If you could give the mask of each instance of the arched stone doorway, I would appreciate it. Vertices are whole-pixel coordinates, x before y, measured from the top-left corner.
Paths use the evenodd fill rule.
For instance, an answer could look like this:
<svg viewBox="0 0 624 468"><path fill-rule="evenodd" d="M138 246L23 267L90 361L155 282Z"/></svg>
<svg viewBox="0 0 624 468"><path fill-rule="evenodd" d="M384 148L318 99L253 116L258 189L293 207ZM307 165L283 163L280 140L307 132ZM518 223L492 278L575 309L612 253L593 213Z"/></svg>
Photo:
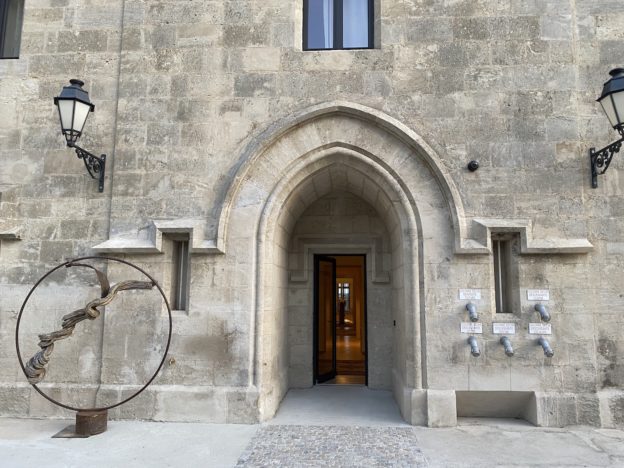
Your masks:
<svg viewBox="0 0 624 468"><path fill-rule="evenodd" d="M289 328L293 323L288 297L297 283L310 285L310 262L314 251L327 249L334 242L342 250L366 254L370 264L371 284L380 284L380 297L390 296L391 310L377 316L383 324L378 343L391 349L390 368L378 381L391 380L391 387L405 419L414 424L426 423L425 391L427 387L426 344L425 269L445 252L453 251L456 231L461 230L461 208L456 203L456 191L444 176L430 149L397 122L377 111L359 106L342 104L318 107L252 142L244 153L236 178L225 197L217 238L217 247L240 258L240 268L250 268L253 274L250 326L249 384L258 392L259 419L263 420L272 417L289 387L299 383L290 359ZM362 232L359 238L333 238L328 232L320 246L296 239L295 227L302 214L316 201L339 191L349 193L369 205L383 221L386 232L381 238L381 252L374 234ZM384 252L383 236L388 244Z"/></svg>
<svg viewBox="0 0 624 468"><path fill-rule="evenodd" d="M277 343L281 349L273 349L274 363L272 382L280 384L282 397L291 385L301 386L306 375L311 384L311 319L307 326L293 321L296 314L289 300L297 289L304 288L302 293L307 300L307 318L311 318L312 275L312 256L316 253L365 253L371 268L371 289L368 295L371 321L377 324L368 338L370 350L369 365L373 372L371 385L377 388L394 388L396 399L402 399L404 389L421 389L423 376L420 358L420 303L418 283L419 269L419 231L416 215L410 202L393 180L384 175L381 167L361 152L337 144L310 152L298 160L299 164L305 164L293 179L268 202L263 218L265 228L259 232L267 234L260 256L266 260L258 265L266 268L258 284L262 291L271 291L271 309L265 308L259 325L265 330L272 330L270 342L274 347ZM297 238L295 227L309 207L326 196L341 190L345 191L362 200L373 208L384 224L384 231L377 236L368 229L345 236L329 234L319 229L308 238ZM289 328L298 330L308 338L307 352L291 361L291 356L299 346L288 342ZM280 402L267 399L263 402L274 412ZM383 310L384 298L390 299L390 310ZM308 368L302 375L295 369Z"/></svg>
<svg viewBox="0 0 624 468"><path fill-rule="evenodd" d="M333 330L338 346L336 371L338 382L367 383L368 388L390 390L392 386L392 369L396 367L394 330L396 321L397 299L393 292L402 288L391 280L399 275L392 273L392 252L398 248L400 226L392 210L383 215L364 197L363 192L348 182L345 167L333 166L310 178L310 182L318 185L321 177L326 177L327 194L308 193L319 197L308 205L294 225L289 246L288 322L289 388L308 388L314 381L313 352L317 348L313 320L314 300L314 256L329 256L336 262L337 282L350 279L354 284L352 288L354 313L350 314L350 322L355 322L353 329L334 325ZM358 363L356 374L344 370L349 361ZM366 198L380 200L378 195L373 194ZM355 346L347 345L352 339ZM339 316L334 319L339 324ZM394 243L390 233L394 234Z"/></svg>

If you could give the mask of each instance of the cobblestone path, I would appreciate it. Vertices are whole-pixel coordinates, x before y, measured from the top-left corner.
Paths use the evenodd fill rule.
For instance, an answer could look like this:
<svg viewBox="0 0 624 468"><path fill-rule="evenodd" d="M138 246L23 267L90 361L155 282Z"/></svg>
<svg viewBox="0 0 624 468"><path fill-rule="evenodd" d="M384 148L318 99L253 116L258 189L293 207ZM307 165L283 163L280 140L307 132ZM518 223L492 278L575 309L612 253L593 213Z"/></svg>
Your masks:
<svg viewBox="0 0 624 468"><path fill-rule="evenodd" d="M238 461L237 466L244 467L416 467L428 465L418 445L414 430L409 427L306 426L274 425L261 428Z"/></svg>

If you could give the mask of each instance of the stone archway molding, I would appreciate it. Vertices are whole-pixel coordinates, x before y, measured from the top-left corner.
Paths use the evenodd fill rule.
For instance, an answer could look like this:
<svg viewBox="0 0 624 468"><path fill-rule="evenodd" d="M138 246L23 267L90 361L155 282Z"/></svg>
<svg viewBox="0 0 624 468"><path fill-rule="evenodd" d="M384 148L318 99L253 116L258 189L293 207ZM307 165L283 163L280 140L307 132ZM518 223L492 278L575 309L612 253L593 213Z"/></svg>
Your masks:
<svg viewBox="0 0 624 468"><path fill-rule="evenodd" d="M416 152L428 166L444 194L451 216L455 234L455 249L457 253L490 253L489 249L473 239L467 239L466 222L463 205L457 188L432 147L407 126L382 111L355 103L340 101L331 101L303 109L280 120L255 137L243 150L236 168L236 173L224 197L218 217L218 224L215 242L216 250L222 252L226 251L230 213L237 196L253 167L265 152L289 132L317 119L335 114L348 116L372 123L381 128Z"/></svg>

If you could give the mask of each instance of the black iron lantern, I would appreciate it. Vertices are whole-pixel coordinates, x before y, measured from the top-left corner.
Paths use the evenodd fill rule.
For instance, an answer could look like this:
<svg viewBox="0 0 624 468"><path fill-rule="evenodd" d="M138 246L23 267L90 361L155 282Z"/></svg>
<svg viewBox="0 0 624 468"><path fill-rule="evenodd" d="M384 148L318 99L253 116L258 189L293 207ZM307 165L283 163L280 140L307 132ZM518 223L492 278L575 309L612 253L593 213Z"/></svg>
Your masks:
<svg viewBox="0 0 624 468"><path fill-rule="evenodd" d="M70 85L63 88L59 96L54 98L54 102L58 109L62 133L64 136L69 147L74 148L79 159L82 159L89 174L93 178L99 180L99 192L103 192L105 165L106 155L96 156L89 152L79 147L76 143L82 134L85 124L90 112L94 111L95 105L90 102L88 92L83 89L84 82L77 79L70 79Z"/></svg>
<svg viewBox="0 0 624 468"><path fill-rule="evenodd" d="M608 168L615 153L620 151L624 138L624 68L617 68L610 71L611 79L607 81L604 85L602 93L598 100L602 107L613 128L619 132L622 138L597 151L593 148L590 149L590 158L592 177L592 188L597 188L597 175L605 173Z"/></svg>
<svg viewBox="0 0 624 468"><path fill-rule="evenodd" d="M615 129L624 136L624 67L611 70L610 74L612 78L604 84L603 90L601 96L597 101L600 103L612 126Z"/></svg>
<svg viewBox="0 0 624 468"><path fill-rule="evenodd" d="M70 79L70 86L65 86L59 96L54 98L54 102L58 109L62 132L68 143L75 143L81 135L89 113L94 111L95 105L90 102L88 92L82 89L84 82L76 79Z"/></svg>

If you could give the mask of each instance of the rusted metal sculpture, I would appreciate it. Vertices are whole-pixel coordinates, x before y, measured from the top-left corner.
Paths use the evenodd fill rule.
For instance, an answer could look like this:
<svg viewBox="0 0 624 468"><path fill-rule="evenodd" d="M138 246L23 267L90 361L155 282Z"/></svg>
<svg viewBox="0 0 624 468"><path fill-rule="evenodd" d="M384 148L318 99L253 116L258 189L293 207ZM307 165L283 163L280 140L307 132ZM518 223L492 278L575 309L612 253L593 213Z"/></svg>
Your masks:
<svg viewBox="0 0 624 468"><path fill-rule="evenodd" d="M30 383L33 384L40 383L43 379L46 373L46 368L49 362L54 346L54 342L67 338L72 335L75 327L78 323L87 319L93 320L99 317L100 312L96 307L103 307L111 303L120 291L139 289L152 289L156 284L152 282L138 281L131 280L119 282L111 288L107 276L102 272L90 265L86 264L72 263L66 267L77 266L86 267L94 270L100 283L101 291L101 298L92 301L82 308L63 316L61 329L47 334L39 334L40 341L38 346L42 349L30 359L25 366L25 373Z"/></svg>
<svg viewBox="0 0 624 468"><path fill-rule="evenodd" d="M127 261L108 257L82 257L59 265L46 273L32 288L23 303L17 320L15 339L17 355L21 367L29 382L39 394L53 403L67 409L76 411L76 426L70 426L53 437L88 437L105 431L107 427L107 411L121 405L136 397L150 385L161 369L166 359L171 340L172 328L172 319L171 310L165 294L160 286L147 272ZM53 351L55 342L71 336L77 324L87 319L92 320L98 318L101 312L97 307L104 307L112 302L121 291L132 290L150 290L155 287L160 293L168 310L169 328L167 342L163 356L157 369L147 383L136 392L118 403L104 407L92 408L79 408L67 405L57 401L46 394L37 386L45 377L46 369ZM40 349L25 365L22 359L19 344L19 331L23 312L30 297L37 287L49 276L54 272L63 267L84 267L94 270L100 285L101 297L87 303L85 307L65 315L62 319L61 329L50 333L39 335L39 345ZM125 264L137 270L147 277L151 281L140 281L132 280L122 281L111 286L106 274L89 264L79 262L92 259L113 261Z"/></svg>

